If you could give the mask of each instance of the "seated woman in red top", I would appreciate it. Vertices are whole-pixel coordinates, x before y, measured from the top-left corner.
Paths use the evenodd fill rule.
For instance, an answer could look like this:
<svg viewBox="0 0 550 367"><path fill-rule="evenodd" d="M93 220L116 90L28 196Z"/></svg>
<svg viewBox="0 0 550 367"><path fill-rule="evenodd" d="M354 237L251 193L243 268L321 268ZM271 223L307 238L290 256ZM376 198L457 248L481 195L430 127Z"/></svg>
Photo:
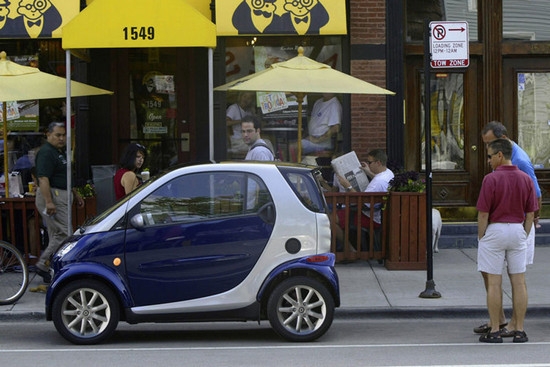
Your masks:
<svg viewBox="0 0 550 367"><path fill-rule="evenodd" d="M141 180L137 175L137 174L143 165L146 157L146 148L140 144L132 143L126 149L119 163L120 167L115 174L114 179L114 188L116 200L118 200L133 190L141 184Z"/></svg>

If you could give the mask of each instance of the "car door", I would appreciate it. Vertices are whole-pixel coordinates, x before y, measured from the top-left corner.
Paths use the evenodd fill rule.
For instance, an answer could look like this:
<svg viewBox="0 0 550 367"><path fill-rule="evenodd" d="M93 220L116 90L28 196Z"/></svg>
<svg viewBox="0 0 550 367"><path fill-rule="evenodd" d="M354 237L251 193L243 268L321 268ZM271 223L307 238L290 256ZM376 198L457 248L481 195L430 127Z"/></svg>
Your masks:
<svg viewBox="0 0 550 367"><path fill-rule="evenodd" d="M188 300L218 294L232 289L244 280L254 266L270 238L275 220L274 205L266 186L259 177L244 172L206 172L180 176L166 183L149 195L129 212L130 223L126 232L125 251L128 283L137 307L141 306Z"/></svg>

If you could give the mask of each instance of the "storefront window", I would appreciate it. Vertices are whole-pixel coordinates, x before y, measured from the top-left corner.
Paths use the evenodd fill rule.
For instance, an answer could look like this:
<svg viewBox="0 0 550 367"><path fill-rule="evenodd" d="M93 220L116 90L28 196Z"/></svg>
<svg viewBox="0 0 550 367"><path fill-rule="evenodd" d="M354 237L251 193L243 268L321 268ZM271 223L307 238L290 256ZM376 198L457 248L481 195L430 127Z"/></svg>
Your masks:
<svg viewBox="0 0 550 367"><path fill-rule="evenodd" d="M33 181L31 170L35 163L35 155L44 141L44 132L50 122L57 121L65 122L65 99L49 99L45 100L1 101L6 103L6 120L5 124L7 140L3 141L4 115L3 103L0 103L0 121L2 121L0 131L0 196L6 196L5 189L5 177L8 173L10 197L18 197L29 192L29 182ZM59 40L5 40L2 51L6 52L8 60L21 65L35 67L45 72L64 77L65 69L64 54ZM73 125L73 149L75 129ZM3 164L6 159L7 165Z"/></svg>
<svg viewBox="0 0 550 367"><path fill-rule="evenodd" d="M550 93L550 73L517 73L518 113L517 119L518 123L518 143L529 155L534 165L535 169L550 168L550 146L547 141L550 141L550 104L547 97Z"/></svg>
<svg viewBox="0 0 550 367"><path fill-rule="evenodd" d="M430 104L431 140L430 144L433 170L464 170L464 110L463 77L463 73L439 73L432 75L430 82L431 98ZM424 113L424 103L422 103L422 107L420 119L421 123L422 149L422 167L425 168L425 162ZM422 96L424 96L424 84L422 80Z"/></svg>
<svg viewBox="0 0 550 367"><path fill-rule="evenodd" d="M298 105L292 91L273 91L278 93L265 93L259 92L245 93L227 92L227 127L226 131L228 148L227 155L229 159L242 159L246 154L248 147L244 143L240 134L240 124L232 124L231 120L236 121L241 119L243 115L251 113L260 117L262 121L261 136L264 140L268 140L273 146L276 157L284 161L293 161L295 152L291 149L291 145L296 142L298 133ZM341 70L341 37L227 37L226 42L226 82L266 69L273 63L284 61L297 56L297 48L301 45L304 49L304 55L326 64L337 70ZM307 135L308 108L316 99L322 96L319 94L309 94L304 100L302 107L302 127L307 127L302 133ZM265 103L268 98L273 99L275 95L280 103Z"/></svg>
<svg viewBox="0 0 550 367"><path fill-rule="evenodd" d="M430 21L464 21L468 22L469 34L469 41L478 41L478 11L477 0L407 0L407 14L407 42L422 42L424 38L424 25L426 18Z"/></svg>
<svg viewBox="0 0 550 367"><path fill-rule="evenodd" d="M506 40L546 41L550 40L550 25L548 21L548 14L550 14L550 2L547 0L503 0L503 39Z"/></svg>
<svg viewBox="0 0 550 367"><path fill-rule="evenodd" d="M148 49L135 49L130 52L130 135L132 141L138 142L146 147L148 151L148 155L146 163L148 169L154 174L160 170L177 163L177 146L179 141L176 122L177 104L177 92L175 86L175 76L177 68L176 61L176 51L172 49L165 49L152 48Z"/></svg>

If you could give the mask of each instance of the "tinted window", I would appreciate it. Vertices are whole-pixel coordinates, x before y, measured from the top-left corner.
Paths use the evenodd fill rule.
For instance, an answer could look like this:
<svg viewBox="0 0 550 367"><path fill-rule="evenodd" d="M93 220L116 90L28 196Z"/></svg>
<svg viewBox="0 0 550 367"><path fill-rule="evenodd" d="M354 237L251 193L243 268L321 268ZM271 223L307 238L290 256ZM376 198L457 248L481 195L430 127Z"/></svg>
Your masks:
<svg viewBox="0 0 550 367"><path fill-rule="evenodd" d="M287 181L300 200L306 207L315 212L325 212L325 204L324 197L321 193L319 185L310 171L280 167L281 171Z"/></svg>
<svg viewBox="0 0 550 367"><path fill-rule="evenodd" d="M256 176L244 173L226 172L208 172L185 175L174 179L157 189L142 202L140 211L148 224L158 224L198 220L206 218L224 217L254 212L265 203L271 201L271 197L264 183Z"/></svg>

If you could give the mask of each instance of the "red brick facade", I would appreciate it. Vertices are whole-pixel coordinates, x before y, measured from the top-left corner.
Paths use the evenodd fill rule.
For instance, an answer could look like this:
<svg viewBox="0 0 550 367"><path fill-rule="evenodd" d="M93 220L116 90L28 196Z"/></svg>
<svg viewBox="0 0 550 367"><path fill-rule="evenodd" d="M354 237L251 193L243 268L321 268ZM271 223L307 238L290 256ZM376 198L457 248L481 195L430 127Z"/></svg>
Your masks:
<svg viewBox="0 0 550 367"><path fill-rule="evenodd" d="M369 150L376 149L386 149L386 96L372 95L351 95L351 145L358 155L363 160ZM350 39L351 45L377 46L386 44L385 37L386 30L385 17L386 1L376 0L350 0ZM381 87L386 87L386 60L355 60L351 59L351 75Z"/></svg>

